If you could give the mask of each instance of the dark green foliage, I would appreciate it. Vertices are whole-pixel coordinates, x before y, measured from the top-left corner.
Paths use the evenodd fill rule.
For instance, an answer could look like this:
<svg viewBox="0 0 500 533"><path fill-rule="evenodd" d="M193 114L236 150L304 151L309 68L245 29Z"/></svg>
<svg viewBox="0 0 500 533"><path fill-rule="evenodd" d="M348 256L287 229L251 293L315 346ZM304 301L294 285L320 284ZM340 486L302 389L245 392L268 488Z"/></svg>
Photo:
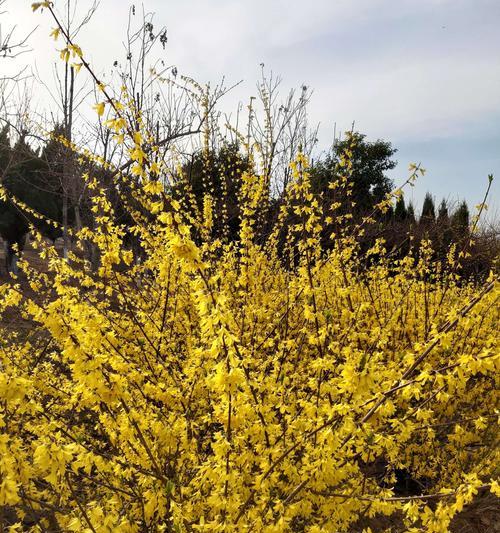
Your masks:
<svg viewBox="0 0 500 533"><path fill-rule="evenodd" d="M426 195L424 199L420 221L421 224L430 224L434 222L436 217L435 212L435 206L433 198L430 193L426 193Z"/></svg>
<svg viewBox="0 0 500 533"><path fill-rule="evenodd" d="M439 225L448 225L449 223L448 207L445 199L443 199L439 207L437 220Z"/></svg>
<svg viewBox="0 0 500 533"><path fill-rule="evenodd" d="M11 153L9 133L9 127L5 126L0 132L0 170L3 174L4 169L6 169L9 163L11 157Z"/></svg>
<svg viewBox="0 0 500 533"><path fill-rule="evenodd" d="M352 136L353 144L351 161L353 166L351 179L352 187L352 199L355 203L354 213L363 215L371 212L376 204L382 201L392 188L392 182L385 173L395 167L397 163L391 159L396 152L389 141L377 140L373 142L366 141L366 135L356 132ZM352 141L347 138L343 140L336 140L331 152L324 159L317 162L311 170L311 183L315 193L326 192L328 183L334 180L339 171L339 163L342 155L345 151L350 149Z"/></svg>
<svg viewBox="0 0 500 533"><path fill-rule="evenodd" d="M0 235L5 242L6 262L8 270L13 267L12 262L14 251L14 244L21 248L24 242L24 238L28 230L28 221L23 215L11 202L0 200ZM14 151L11 147L8 127L4 127L0 133L0 169L2 184L9 193L20 189L20 162Z"/></svg>
<svg viewBox="0 0 500 533"><path fill-rule="evenodd" d="M447 203L445 199L443 199L440 205L438 210L437 223L436 231L438 244L442 253L445 253L452 241L453 237L451 229Z"/></svg>
<svg viewBox="0 0 500 533"><path fill-rule="evenodd" d="M33 150L22 135L13 147L7 127L0 130L0 176L8 197L6 201L0 201L0 234L6 243L8 268L15 266L15 246L22 250L24 239L31 225L53 240L61 235L61 230L42 220L46 218L62 224L63 184L66 183L68 204L68 225L76 224L75 212L78 208L80 225L93 227L94 215L91 210L91 192L79 188L82 173L87 172L97 179L104 189L126 236L126 245L134 249L138 257L142 250L140 239L126 230L133 225L127 204L141 210L127 188L127 180L116 182L112 172L90 162L77 163L56 138L63 133L62 128L56 128L51 138L39 152ZM386 173L397 164L390 159L396 151L388 141L367 142L364 134L355 133L351 159L353 164L349 187L328 188L328 184L346 172L339 165L342 154L352 146L349 140L337 140L330 154L312 165L310 172L312 189L323 204L325 215L331 202L341 202L337 214L352 213L356 223L366 214L374 215L375 222L365 226L365 233L360 243L362 251L369 248L376 238L383 237L395 257L403 257L424 238L431 239L438 257L445 258L451 243L459 243L461 248L468 246L470 215L465 201L450 215L446 200L442 200L436 213L434 201L430 193L426 194L419 223L416 224L414 205L400 196L394 207L384 214L376 214L375 205L384 199L393 186ZM211 197L213 211L213 225L211 237L225 242L237 240L240 226L240 211L242 176L245 171L252 172L251 163L236 144L226 143L208 153L201 151L195 152L184 165L181 173L174 178L170 193L183 203L189 213L199 220L204 208L204 198ZM283 197L275 195L258 208L259 219L254 228L258 240L263 243L279 212ZM334 244L331 235L340 232L333 222L321 235L323 248L328 251ZM278 238L283 245L289 227L297 223L296 214L289 213ZM489 270L494 254L487 251L476 270L482 273ZM9 198L16 198L44 217L39 219L19 208ZM94 252L89 243L89 257ZM480 253L474 249L475 258Z"/></svg>
<svg viewBox="0 0 500 533"><path fill-rule="evenodd" d="M451 224L455 240L461 241L469 236L470 213L466 202L464 200L456 210L453 214L451 218Z"/></svg>
<svg viewBox="0 0 500 533"><path fill-rule="evenodd" d="M407 217L408 221L412 224L416 222L415 211L412 201L408 204L407 211Z"/></svg>
<svg viewBox="0 0 500 533"><path fill-rule="evenodd" d="M394 213L394 219L397 221L404 221L408 218L408 214L405 203L404 197L401 195L398 199L395 206Z"/></svg>
<svg viewBox="0 0 500 533"><path fill-rule="evenodd" d="M189 207L202 213L204 196L209 194L214 204L214 217L213 237L218 238L236 239L238 234L240 216L239 197L241 186L241 178L244 172L251 170L251 165L246 156L242 155L237 144L225 144L216 151L205 154L201 151L195 153L184 166L182 174L178 179L173 189L173 195L186 201L190 196L195 202Z"/></svg>
<svg viewBox="0 0 500 533"><path fill-rule="evenodd" d="M60 231L44 220L33 216L18 207L12 199L17 199L33 210L39 213L46 219L61 221L61 196L59 188L59 182L52 171L46 152L41 156L28 145L24 136L20 137L14 146L11 146L8 129L4 128L0 134L0 172L2 179L2 183L8 195L7 201L0 201L0 234L6 243L8 269L13 258L13 245L17 245L21 250L30 225L33 225L49 238L54 239L60 235Z"/></svg>

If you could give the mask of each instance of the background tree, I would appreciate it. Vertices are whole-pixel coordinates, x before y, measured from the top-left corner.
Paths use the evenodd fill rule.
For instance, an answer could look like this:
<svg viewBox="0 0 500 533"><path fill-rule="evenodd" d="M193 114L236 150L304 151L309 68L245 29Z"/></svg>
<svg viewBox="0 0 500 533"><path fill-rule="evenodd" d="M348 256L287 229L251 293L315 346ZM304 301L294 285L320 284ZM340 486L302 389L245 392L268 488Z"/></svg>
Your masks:
<svg viewBox="0 0 500 533"><path fill-rule="evenodd" d="M438 211L437 221L439 225L448 225L449 223L449 219L448 208L447 203L445 199L442 199Z"/></svg>
<svg viewBox="0 0 500 533"><path fill-rule="evenodd" d="M448 248L452 241L452 234L450 225L450 221L448 209L448 205L444 197L441 202L439 207L438 212L436 223L436 230L438 237L438 244L441 253L444 257Z"/></svg>
<svg viewBox="0 0 500 533"><path fill-rule="evenodd" d="M246 143L260 171L266 178L270 192L270 197L277 198L282 197L291 179L291 170L289 164L296 156L299 151L311 158L312 152L318 141L317 137L318 127L309 125L307 108L312 94L310 89L304 84L298 89L292 89L283 98L281 92L281 78L272 72L266 73L264 64L261 64L261 78L257 85L257 97L251 97L248 107L248 118ZM234 127L238 128L239 114Z"/></svg>
<svg viewBox="0 0 500 533"><path fill-rule="evenodd" d="M247 156L242 153L237 143L224 143L214 151L209 151L208 155L203 151L195 152L183 167L181 175L177 177L177 182L173 189L175 195L179 198L188 198L192 196L193 201L190 206L193 213L203 213L204 204L207 200L211 202L213 212L212 237L234 241L238 236L241 216L240 207L240 199L241 179L244 172L250 171L252 166Z"/></svg>
<svg viewBox="0 0 500 533"><path fill-rule="evenodd" d="M407 217L410 224L415 224L416 221L415 210L414 206L412 202L409 202L407 209Z"/></svg>
<svg viewBox="0 0 500 533"><path fill-rule="evenodd" d="M9 271L16 272L16 265L17 257L15 251L15 246L22 250L26 235L32 225L53 240L62 233L47 221L61 222L61 196L57 188L58 183L50 183L49 161L46 155L41 156L26 142L26 134L22 134L12 148L6 126L0 134L0 170L2 177L2 184L7 194L6 199L0 202L0 233L5 242L6 248L6 264ZM31 210L41 214L41 219L32 215ZM18 201L27 206L28 210L18 205Z"/></svg>
<svg viewBox="0 0 500 533"><path fill-rule="evenodd" d="M21 215L21 214L8 199L0 200L0 235L4 241L5 249L6 270L16 272L16 263L14 251L14 246L22 247L28 228L27 222ZM9 127L5 126L0 132L0 169L2 180L2 186L8 191L16 185L16 180L11 177L13 173L12 169L15 165L14 158L14 153L10 144Z"/></svg>
<svg viewBox="0 0 500 533"><path fill-rule="evenodd" d="M406 207L404 197L402 194L401 196L399 196L395 206L394 213L394 219L399 222L405 221L408 217L408 213Z"/></svg>
<svg viewBox="0 0 500 533"><path fill-rule="evenodd" d="M394 168L397 162L390 158L398 151L392 147L391 143L380 139L372 142L366 140L366 135L358 132L354 132L351 139L336 139L331 151L325 158L316 162L311 169L311 181L313 189L317 192L326 191L329 182L333 181L339 172L339 166L342 155L347 152L351 153L352 172L350 177L352 186L351 197L355 204L354 211L357 215L364 215L372 212L375 205L383 200L390 191L393 185L386 172Z"/></svg>
<svg viewBox="0 0 500 533"><path fill-rule="evenodd" d="M451 218L451 224L455 240L458 242L461 242L469 237L470 214L467 203L463 200L458 207L454 212Z"/></svg>
<svg viewBox="0 0 500 533"><path fill-rule="evenodd" d="M421 215L419 220L420 224L427 225L433 224L436 218L435 211L435 207L434 200L431 194L427 192L423 202Z"/></svg>
<svg viewBox="0 0 500 533"><path fill-rule="evenodd" d="M93 1L88 9L81 12L78 0L66 0L59 11L57 5L52 8L60 26L54 37L58 38L63 47L61 53L66 59L62 65L59 61L55 67L55 75L57 86L57 92L52 95L58 107L58 116L53 127L64 140L59 156L61 160L61 172L56 173L60 181L60 187L62 198L63 253L66 258L70 247L69 226L74 225L78 229L82 227L80 207L85 187L75 165L75 155L66 145L75 141L74 134L78 107L86 98L88 91L83 83L79 85L77 81L77 73L82 64L79 57L80 49L73 47L73 43L84 27L90 22L98 7L98 1Z"/></svg>

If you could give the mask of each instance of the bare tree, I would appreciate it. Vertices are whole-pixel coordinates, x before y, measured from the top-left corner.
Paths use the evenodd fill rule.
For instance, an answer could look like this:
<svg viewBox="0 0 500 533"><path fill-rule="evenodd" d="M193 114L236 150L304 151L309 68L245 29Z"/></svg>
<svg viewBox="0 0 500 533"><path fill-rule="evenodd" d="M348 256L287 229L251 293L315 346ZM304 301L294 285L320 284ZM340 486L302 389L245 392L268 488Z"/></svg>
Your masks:
<svg viewBox="0 0 500 533"><path fill-rule="evenodd" d="M209 86L204 88L189 77L180 74L177 67L166 60L168 35L166 26L155 27L154 15L143 10L140 14L133 5L129 12L126 39L124 43L125 62L115 62L121 86L125 87L127 95L132 99L133 107L127 111L127 119L132 131L138 129L138 117L142 121L144 129L153 134L153 143L158 150L155 155L156 160L165 160L171 156L174 150L178 153L183 152L186 146L196 142L197 136L201 134L216 104L226 91L221 85L211 91Z"/></svg>
<svg viewBox="0 0 500 533"><path fill-rule="evenodd" d="M218 102L232 87L226 87L223 81L214 87L201 85L188 76L180 74L177 67L169 63L166 58L168 37L165 25L156 27L153 14L131 6L124 44L124 57L113 61L112 81L106 88L109 99L126 97L131 105L126 106L119 114L126 120L128 136L141 129L151 134L151 139L142 147L149 158L149 164L167 163L171 165L174 160L201 147L206 134L221 116L216 110ZM89 125L94 135L93 144L97 152L116 165L118 173L127 172L133 163L128 157L127 138L123 144L116 144L110 131L106 126L108 116L102 116L97 125ZM169 175L162 174L161 178L168 185ZM96 101L103 95L96 88ZM99 85L99 78L93 73L94 81ZM115 111L110 105L111 114Z"/></svg>
<svg viewBox="0 0 500 533"><path fill-rule="evenodd" d="M81 66L77 63L71 63L67 60L61 70L60 65L55 65L55 76L57 84L57 93L52 93L53 99L57 105L59 112L53 123L53 129L59 129L67 145L74 142L74 131L77 108L88 95L89 91L84 85L77 86L76 70ZM63 253L66 258L70 247L69 227L71 214L74 219L74 226L78 229L82 227L81 216L81 203L85 186L76 170L74 152L66 146L61 148L62 168L60 178L62 198ZM98 0L92 0L88 9L80 9L78 0L66 0L63 8L59 13L53 6L51 10L58 23L66 51L68 50L83 28L89 23L97 9L99 4Z"/></svg>
<svg viewBox="0 0 500 533"><path fill-rule="evenodd" d="M289 164L296 155L300 151L310 156L317 142L317 136L318 126L310 127L308 121L307 106L310 100L311 92L307 86L303 85L298 92L292 89L282 100L280 92L282 79L271 73L266 75L263 63L261 79L257 86L257 98L250 99L247 136L249 142L254 142L252 149L256 151L262 167L262 171L268 180L272 193L278 197L282 195L288 184L291 176Z"/></svg>
<svg viewBox="0 0 500 533"><path fill-rule="evenodd" d="M0 57L13 59L24 53L28 52L30 49L28 42L30 37L36 29L31 30L30 32L22 37L16 37L15 33L17 28L15 24L5 30L0 21ZM6 8L6 0L0 0L0 20L7 13Z"/></svg>

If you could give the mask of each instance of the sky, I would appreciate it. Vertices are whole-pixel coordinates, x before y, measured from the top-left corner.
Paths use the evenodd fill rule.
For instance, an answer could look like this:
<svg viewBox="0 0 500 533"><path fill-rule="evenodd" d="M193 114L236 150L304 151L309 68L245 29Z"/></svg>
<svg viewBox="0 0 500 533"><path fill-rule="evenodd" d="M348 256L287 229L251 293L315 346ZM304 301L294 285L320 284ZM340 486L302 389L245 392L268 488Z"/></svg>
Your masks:
<svg viewBox="0 0 500 533"><path fill-rule="evenodd" d="M350 129L353 120L357 130L367 135L368 140L385 139L397 149L398 165L391 175L397 185L405 180L409 162L421 163L427 172L407 194L419 206L426 191L432 192L438 203L443 196L453 203L466 198L471 207L481 202L490 172L496 176L489 201L495 214L500 208L500 0L167 0L135 1L137 14L142 10L155 13L155 25L166 26L168 33L165 61L200 82L217 82L224 76L228 85L243 80L222 102L223 108L233 112L239 101L246 103L256 92L256 84L261 72L260 64L282 78L283 97L290 88L306 85L313 90L309 111L310 124L319 124L320 146L326 148L332 143L334 126L337 132ZM114 60L122 58L129 10L133 2L125 0L101 0L98 10L77 41L98 72L108 72ZM30 39L31 50L7 67L12 69L23 63L36 70L40 78L50 86L53 82L51 67L59 58L49 34L52 25L47 13L31 13L31 0L6 0L6 13L0 15L2 29L15 24L18 36L37 27ZM49 97L40 90L35 96L37 107L46 105ZM83 13L91 0L79 0L79 11ZM65 0L55 0L56 8Z"/></svg>

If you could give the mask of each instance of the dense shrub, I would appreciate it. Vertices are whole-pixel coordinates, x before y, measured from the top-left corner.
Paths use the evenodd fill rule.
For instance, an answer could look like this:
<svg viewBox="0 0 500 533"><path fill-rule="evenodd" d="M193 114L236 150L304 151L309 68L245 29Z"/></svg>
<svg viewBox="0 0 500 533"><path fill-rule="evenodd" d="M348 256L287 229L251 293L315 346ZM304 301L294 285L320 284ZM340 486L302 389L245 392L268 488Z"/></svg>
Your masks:
<svg viewBox="0 0 500 533"><path fill-rule="evenodd" d="M497 350L498 288L492 275L483 287L457 281L457 253L450 249L448 263L434 262L430 246L424 240L417 253L395 261L378 242L367 251L357 244L369 220L353 226L344 212L337 216L335 205L323 206L312 192L307 159L299 153L291 165L293 175L275 225L263 245L256 232L260 206L269 200L268 178L255 172L240 175L238 239L212 239L214 204L208 193L198 217L187 199L169 196L159 177L169 170L150 160L154 147L137 119L135 131L120 120L122 107L113 103L116 115L110 123L131 154L134 180L125 184L130 195L128 228L118 222L108 194L91 175L85 179L92 195L94 223L73 235L73 252L63 258L37 234L35 242L44 266L22 262L22 277L0 287L2 316L15 310L30 329L3 325L0 359L0 508L6 520L22 522L30 531L208 531L325 532L355 530L357 520L379 514L401 517L406 531L447 531L451 518L481 490L499 491L496 479L497 450L498 354ZM331 188L349 187L349 154L346 150ZM324 223L338 228L327 253L321 245ZM89 243L98 251L99 263L91 264L86 255ZM141 242L140 256L126 242L131 233ZM116 171L115 191L124 190L122 180L132 179ZM390 197L377 207L383 211L390 203Z"/></svg>
<svg viewBox="0 0 500 533"><path fill-rule="evenodd" d="M319 207L308 192L307 162L299 156L288 198L300 221L289 231L300 235L295 268L286 270L269 241L265 249L253 243L253 221L259 206L259 176L244 174L241 240L228 246L208 240L197 247L190 237L193 228L184 219L182 205L166 196L156 180L137 186L136 195L155 217L155 223L136 221L133 231L139 235L147 257L138 264L123 244L124 229L116 225L104 193L95 197L96 231L83 230L75 242L75 249L90 240L99 248L101 260L97 272L75 254L67 260L39 241L49 272L40 272L23 264L32 294L23 289L25 282L2 286L2 308L14 307L33 326L27 338L4 330L1 355L2 437L0 505L16 507L19 516L55 524L65 531L167 531L171 530L344 531L362 515L404 513L407 521L431 531L445 531L450 518L484 485L491 485L495 466L495 438L497 289L492 278L481 292L472 286L457 286L452 272L438 271L424 245L417 261L410 256L392 265L378 246L379 261L367 271L359 269L355 240L339 236L336 247L323 256L320 246ZM413 482L412 496L406 501L396 483L402 472ZM423 494L439 494L432 508ZM210 225L210 216L190 224ZM373 465L384 465L374 476Z"/></svg>

